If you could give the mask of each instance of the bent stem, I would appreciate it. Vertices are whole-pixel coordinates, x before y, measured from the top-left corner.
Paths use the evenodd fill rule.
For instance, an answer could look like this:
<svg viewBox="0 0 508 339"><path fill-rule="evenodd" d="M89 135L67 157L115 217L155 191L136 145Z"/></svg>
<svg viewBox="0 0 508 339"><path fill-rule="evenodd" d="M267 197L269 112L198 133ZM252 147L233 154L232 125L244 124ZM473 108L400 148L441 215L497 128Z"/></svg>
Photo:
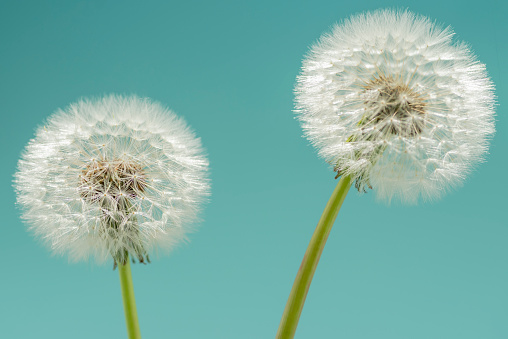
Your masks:
<svg viewBox="0 0 508 339"><path fill-rule="evenodd" d="M121 263L118 265L123 302L125 314L127 330L129 339L141 339L141 337L136 308L134 292L132 278L130 264L128 255L126 253L125 264Z"/></svg>
<svg viewBox="0 0 508 339"><path fill-rule="evenodd" d="M311 282L322 252L331 229L342 204L351 186L351 178L348 176L342 176L330 198L320 219L309 244L296 277L286 305L276 337L276 339L290 339L294 337L300 316Z"/></svg>

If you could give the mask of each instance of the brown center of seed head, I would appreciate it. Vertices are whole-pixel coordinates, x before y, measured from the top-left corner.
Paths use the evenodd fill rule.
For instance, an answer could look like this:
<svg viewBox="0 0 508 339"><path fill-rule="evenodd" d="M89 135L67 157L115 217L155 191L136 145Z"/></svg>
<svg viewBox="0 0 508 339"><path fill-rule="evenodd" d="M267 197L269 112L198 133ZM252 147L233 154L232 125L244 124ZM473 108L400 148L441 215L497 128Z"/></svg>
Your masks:
<svg viewBox="0 0 508 339"><path fill-rule="evenodd" d="M142 194L147 186L147 179L142 167L134 162L122 160L106 161L108 160L92 160L81 173L80 180L80 192L82 197L86 200L92 202L97 202L107 197L110 197L117 201L123 198L137 198Z"/></svg>
<svg viewBox="0 0 508 339"><path fill-rule="evenodd" d="M396 135L404 137L413 137L420 134L423 130L425 122L425 118L426 102L424 97L402 81L391 76L379 75L368 82L363 86L366 99L364 103L366 113L359 125L363 126L362 129L369 129L375 127L376 133Z"/></svg>

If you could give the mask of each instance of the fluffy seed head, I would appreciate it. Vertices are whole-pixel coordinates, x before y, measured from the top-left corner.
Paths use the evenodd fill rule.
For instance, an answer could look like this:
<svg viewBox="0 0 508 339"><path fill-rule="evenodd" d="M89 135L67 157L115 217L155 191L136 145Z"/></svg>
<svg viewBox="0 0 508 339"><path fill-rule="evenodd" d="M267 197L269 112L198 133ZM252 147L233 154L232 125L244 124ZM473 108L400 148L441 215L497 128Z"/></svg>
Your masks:
<svg viewBox="0 0 508 339"><path fill-rule="evenodd" d="M206 174L208 165L200 142L189 129L183 120L159 104L146 99L111 95L97 100L82 100L54 113L47 121L45 125L37 130L35 138L30 141L20 159L14 181L18 204L23 208L23 218L31 225L31 229L52 247L55 252L68 252L73 259L83 259L93 255L100 262L111 255L116 263L124 263L128 254L142 262L148 261L148 253L156 248L168 248L183 238L191 222L195 221L204 197L209 194L209 182Z"/></svg>
<svg viewBox="0 0 508 339"><path fill-rule="evenodd" d="M321 156L335 168L339 175L351 175L359 191L365 191L366 187L374 188L379 198L389 201L396 196L404 202L414 203L420 198L436 198L448 189L461 183L476 163L482 160L488 148L488 141L494 132L494 102L493 85L486 73L485 66L478 61L465 43L453 42L451 28L441 28L426 18L407 11L380 10L353 16L323 36L311 49L303 64L296 86L296 112L306 136L317 148Z"/></svg>

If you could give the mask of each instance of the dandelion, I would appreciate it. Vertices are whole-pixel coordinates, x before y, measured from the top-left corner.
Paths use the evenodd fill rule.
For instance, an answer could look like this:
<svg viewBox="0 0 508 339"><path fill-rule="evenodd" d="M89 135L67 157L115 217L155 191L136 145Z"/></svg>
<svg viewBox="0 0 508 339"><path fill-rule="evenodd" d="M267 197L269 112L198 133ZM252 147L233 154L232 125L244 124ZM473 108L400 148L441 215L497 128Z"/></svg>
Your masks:
<svg viewBox="0 0 508 339"><path fill-rule="evenodd" d="M448 189L461 183L477 162L482 159L487 149L487 140L494 133L493 112L494 101L493 86L486 73L485 66L478 61L465 43L452 41L453 30L449 27L443 29L433 24L429 19L407 12L379 11L354 16L322 37L312 49L304 63L295 89L297 113L307 137L327 162L333 165L338 175L349 175L359 191L373 187L379 198L389 201L396 196L403 202L415 202L420 198L428 199L438 197Z"/></svg>
<svg viewBox="0 0 508 339"><path fill-rule="evenodd" d="M488 147L488 141L494 132L494 102L493 85L486 72L485 66L476 59L466 43L452 41L454 33L450 27L441 28L426 18L407 11L380 10L353 16L323 36L311 49L303 64L295 89L296 112L306 136L318 150L320 156L333 166L337 177L341 178L318 225L292 291L279 329L278 338L292 338L307 290L298 290L296 285L301 284L300 288L308 287L327 236L352 182L360 193L372 188L379 199L390 202L394 197L405 203L438 198L445 192L461 183L478 162L482 161Z"/></svg>
<svg viewBox="0 0 508 339"><path fill-rule="evenodd" d="M210 190L206 174L208 165L200 141L181 118L159 104L146 99L111 95L97 100L82 100L54 113L36 133L35 138L30 141L20 159L14 181L18 204L23 208L22 218L30 224L30 229L48 244L55 253L67 253L73 261L93 257L100 263L111 257L119 268L125 301L134 303L130 273L129 257L142 263L150 262L149 253L157 249L168 249L184 238L199 211L201 203ZM140 328L130 328L129 332L134 339ZM129 318L136 309L132 310L125 309Z"/></svg>

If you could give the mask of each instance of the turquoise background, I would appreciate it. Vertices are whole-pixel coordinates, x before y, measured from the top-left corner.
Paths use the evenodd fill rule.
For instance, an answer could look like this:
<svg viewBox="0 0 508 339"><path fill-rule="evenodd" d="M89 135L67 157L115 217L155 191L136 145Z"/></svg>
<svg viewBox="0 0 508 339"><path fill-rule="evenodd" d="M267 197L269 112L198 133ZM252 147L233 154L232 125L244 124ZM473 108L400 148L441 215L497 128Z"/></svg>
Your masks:
<svg viewBox="0 0 508 339"><path fill-rule="evenodd" d="M453 27L459 39L469 42L496 84L498 100L497 132L486 162L458 189L437 202L408 206L375 202L373 191L361 196L352 190L343 206L322 257L301 318L296 338L396 339L508 339L508 230L507 213L508 121L505 108L508 100L508 25L505 17L508 7L504 1L290 1L199 1L2 1L0 5L0 99L1 129L0 204L2 219L0 230L0 338L126 338L126 332L117 271L112 271L112 264L68 263L67 258L54 256L29 234L20 220L11 183L19 155L38 125L55 110L83 97L113 93L145 95L165 104L187 120L201 138L211 160L212 196L202 215L204 221L188 242L166 256L154 257L151 265L132 267L141 327L144 338L273 338L300 262L318 219L336 183L333 172L304 138L292 112L293 88L304 54L315 40L335 22L359 11L399 5Z"/></svg>

